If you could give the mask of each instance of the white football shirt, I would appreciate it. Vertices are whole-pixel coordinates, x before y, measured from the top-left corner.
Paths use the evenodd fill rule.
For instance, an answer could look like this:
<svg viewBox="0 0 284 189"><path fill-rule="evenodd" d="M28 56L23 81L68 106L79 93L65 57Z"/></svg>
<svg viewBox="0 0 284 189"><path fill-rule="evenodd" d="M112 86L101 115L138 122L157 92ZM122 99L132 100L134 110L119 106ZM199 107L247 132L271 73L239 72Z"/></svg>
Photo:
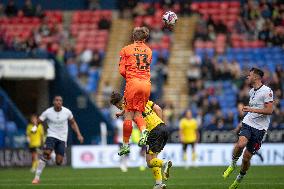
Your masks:
<svg viewBox="0 0 284 189"><path fill-rule="evenodd" d="M264 85L262 85L259 89L255 90L253 87L249 92L250 99L249 104L249 106L252 108L259 109L263 109L265 104L265 103L272 102L273 102L273 91L268 87ZM248 112L244 118L242 122L250 126L259 130L267 130L269 126L270 122L270 115L266 115L255 113Z"/></svg>
<svg viewBox="0 0 284 189"><path fill-rule="evenodd" d="M61 111L58 112L54 110L54 107L50 107L41 114L39 118L42 121L47 121L48 128L47 131L47 137L53 137L62 141L67 142L68 130L68 120L70 120L74 117L73 116L72 112L68 109L64 107L62 107Z"/></svg>

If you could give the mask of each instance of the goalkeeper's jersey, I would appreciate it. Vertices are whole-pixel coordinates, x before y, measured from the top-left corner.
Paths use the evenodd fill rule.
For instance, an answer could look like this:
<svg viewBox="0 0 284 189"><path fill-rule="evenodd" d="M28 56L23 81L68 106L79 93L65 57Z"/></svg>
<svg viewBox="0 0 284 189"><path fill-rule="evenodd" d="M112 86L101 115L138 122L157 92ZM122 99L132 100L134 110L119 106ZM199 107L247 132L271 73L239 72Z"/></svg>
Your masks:
<svg viewBox="0 0 284 189"><path fill-rule="evenodd" d="M146 105L145 110L142 114L146 123L146 126L147 130L151 131L153 129L159 125L164 123L161 118L157 115L153 109L154 105L155 105L154 102L150 101L148 101Z"/></svg>

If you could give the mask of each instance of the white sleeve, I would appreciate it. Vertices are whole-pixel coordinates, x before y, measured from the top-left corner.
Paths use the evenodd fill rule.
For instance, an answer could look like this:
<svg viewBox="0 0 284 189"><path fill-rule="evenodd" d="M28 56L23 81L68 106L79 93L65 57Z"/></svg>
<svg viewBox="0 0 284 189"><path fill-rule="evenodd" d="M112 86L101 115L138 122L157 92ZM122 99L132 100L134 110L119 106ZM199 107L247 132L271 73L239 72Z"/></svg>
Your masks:
<svg viewBox="0 0 284 189"><path fill-rule="evenodd" d="M43 122L46 120L48 112L47 111L46 109L39 117L39 119Z"/></svg>
<svg viewBox="0 0 284 189"><path fill-rule="evenodd" d="M69 109L68 112L68 120L71 120L73 117L73 115L71 111Z"/></svg>
<svg viewBox="0 0 284 189"><path fill-rule="evenodd" d="M265 103L272 102L273 102L273 91L270 89L269 89L265 91L264 96L264 101Z"/></svg>

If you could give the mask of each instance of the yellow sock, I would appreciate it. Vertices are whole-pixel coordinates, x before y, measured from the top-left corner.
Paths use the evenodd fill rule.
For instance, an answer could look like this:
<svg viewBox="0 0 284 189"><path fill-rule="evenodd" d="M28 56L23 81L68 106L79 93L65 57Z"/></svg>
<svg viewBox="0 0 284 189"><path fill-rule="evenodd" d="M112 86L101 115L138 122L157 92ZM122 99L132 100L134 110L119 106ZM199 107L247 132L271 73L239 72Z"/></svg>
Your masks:
<svg viewBox="0 0 284 189"><path fill-rule="evenodd" d="M32 163L32 169L36 169L38 165L38 160L34 160Z"/></svg>
<svg viewBox="0 0 284 189"><path fill-rule="evenodd" d="M183 160L186 161L187 161L187 153L183 153Z"/></svg>
<svg viewBox="0 0 284 189"><path fill-rule="evenodd" d="M36 169L36 164L35 163L37 162L33 161L32 162L32 169Z"/></svg>
<svg viewBox="0 0 284 189"><path fill-rule="evenodd" d="M161 168L163 163L163 160L157 158L153 158L150 162L151 167L157 167Z"/></svg>
<svg viewBox="0 0 284 189"><path fill-rule="evenodd" d="M192 161L196 161L197 157L197 155L194 151L192 154Z"/></svg>
<svg viewBox="0 0 284 189"><path fill-rule="evenodd" d="M152 170L154 178L156 182L157 183L161 183L162 182L162 178L161 169L160 167L153 167Z"/></svg>

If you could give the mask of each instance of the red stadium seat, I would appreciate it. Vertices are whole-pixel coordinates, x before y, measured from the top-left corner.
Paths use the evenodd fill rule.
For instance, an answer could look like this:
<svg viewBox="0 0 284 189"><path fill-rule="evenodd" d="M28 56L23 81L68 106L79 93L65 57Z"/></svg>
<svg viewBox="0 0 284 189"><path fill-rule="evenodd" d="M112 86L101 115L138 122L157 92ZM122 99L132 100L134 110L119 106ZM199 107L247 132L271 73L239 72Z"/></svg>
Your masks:
<svg viewBox="0 0 284 189"><path fill-rule="evenodd" d="M220 3L219 4L220 9L225 10L229 7L229 2L225 1Z"/></svg>
<svg viewBox="0 0 284 189"><path fill-rule="evenodd" d="M240 7L240 2L238 1L230 1L229 4L230 7Z"/></svg>
<svg viewBox="0 0 284 189"><path fill-rule="evenodd" d="M209 3L207 2L201 2L200 4L200 8L203 9L208 9L209 7Z"/></svg>
<svg viewBox="0 0 284 189"><path fill-rule="evenodd" d="M191 10L194 11L198 11L199 9L199 3L193 2L191 5Z"/></svg>

